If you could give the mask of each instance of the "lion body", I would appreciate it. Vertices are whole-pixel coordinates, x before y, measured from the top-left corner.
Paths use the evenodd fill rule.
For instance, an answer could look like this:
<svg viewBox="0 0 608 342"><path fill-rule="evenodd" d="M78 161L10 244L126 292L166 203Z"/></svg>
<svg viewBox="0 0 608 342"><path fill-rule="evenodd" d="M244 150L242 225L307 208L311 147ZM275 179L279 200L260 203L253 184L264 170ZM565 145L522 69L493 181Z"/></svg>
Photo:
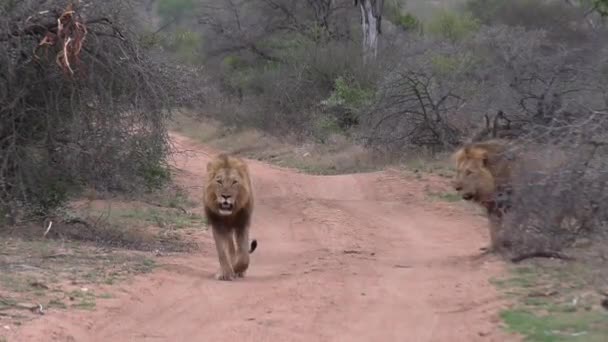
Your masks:
<svg viewBox="0 0 608 342"><path fill-rule="evenodd" d="M236 276L243 277L249 265L249 254L253 252L257 246L257 242L254 238L249 246L249 228L254 206L254 202L249 171L247 165L242 159L225 154L220 154L211 160L207 165L207 176L204 188L204 206L207 219L211 225L220 264L220 269L215 277L220 280L231 280Z"/></svg>
<svg viewBox="0 0 608 342"><path fill-rule="evenodd" d="M525 196L528 188L526 179L526 175L539 174L547 176L560 171L569 160L566 152L546 146L529 146L524 150L520 149L516 151L506 141L497 139L467 144L457 150L453 155L456 166L456 175L452 186L464 199L477 203L485 208L490 222L491 249L511 244L500 236L504 228L504 215L511 210L515 196ZM563 205L560 210L554 211L547 210L544 219L551 226L560 229L574 220L578 226L584 226L586 215Z"/></svg>

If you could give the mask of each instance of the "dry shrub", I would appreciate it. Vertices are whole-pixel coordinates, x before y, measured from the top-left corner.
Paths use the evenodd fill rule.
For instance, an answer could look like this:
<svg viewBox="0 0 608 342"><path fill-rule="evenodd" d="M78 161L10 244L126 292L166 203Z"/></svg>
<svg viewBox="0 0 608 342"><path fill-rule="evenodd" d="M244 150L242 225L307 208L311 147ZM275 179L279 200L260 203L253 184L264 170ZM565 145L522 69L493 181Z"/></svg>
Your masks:
<svg viewBox="0 0 608 342"><path fill-rule="evenodd" d="M169 176L164 160L168 150L165 123L170 107L185 99L178 86L186 70L168 66L148 56L151 52L140 48L137 22L133 21L136 8L122 1L82 2L73 6L62 0L34 1L7 1L0 6L0 131L0 208L13 222L20 212L46 213L66 200L71 191L84 184L111 190L132 190L159 185Z"/></svg>
<svg viewBox="0 0 608 342"><path fill-rule="evenodd" d="M521 136L512 142L513 146L511 151L521 156L512 180L512 191L511 195L499 194L509 207L502 221L493 219L493 229L497 230L502 251L516 260L527 257L538 256L553 256L581 238L602 239L608 236L608 197L606 190L608 183L608 149L606 113L581 112L579 119L573 125L552 130L549 136L545 127L534 128L527 136Z"/></svg>

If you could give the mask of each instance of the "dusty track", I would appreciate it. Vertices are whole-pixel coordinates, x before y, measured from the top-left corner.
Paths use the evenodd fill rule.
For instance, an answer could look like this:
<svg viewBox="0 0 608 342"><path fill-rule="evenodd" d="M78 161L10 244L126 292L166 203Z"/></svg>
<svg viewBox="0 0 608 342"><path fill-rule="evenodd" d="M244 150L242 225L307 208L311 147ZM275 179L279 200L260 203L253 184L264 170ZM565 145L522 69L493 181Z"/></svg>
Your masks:
<svg viewBox="0 0 608 342"><path fill-rule="evenodd" d="M497 313L501 303L488 279L500 272L501 264L492 259L476 257L487 240L484 221L446 203L434 203L424 199L423 185L393 172L323 177L310 176L250 161L256 199L252 235L259 243L246 278L231 282L216 281L212 277L218 266L210 233L206 232L200 236L201 253L158 261L167 263L161 270L145 276L115 292L115 297L99 304L95 312L56 312L27 324L9 341L375 341L505 341L514 339L499 332ZM177 147L190 153L176 156L176 165L182 170L178 180L200 198L200 186L210 151L183 137L173 135Z"/></svg>

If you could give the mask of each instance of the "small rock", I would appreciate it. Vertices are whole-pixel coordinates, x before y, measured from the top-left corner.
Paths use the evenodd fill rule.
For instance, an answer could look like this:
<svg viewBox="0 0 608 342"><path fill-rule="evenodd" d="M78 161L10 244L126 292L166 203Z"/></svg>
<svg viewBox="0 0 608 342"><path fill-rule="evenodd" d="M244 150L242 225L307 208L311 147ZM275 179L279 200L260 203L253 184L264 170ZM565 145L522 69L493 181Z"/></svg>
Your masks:
<svg viewBox="0 0 608 342"><path fill-rule="evenodd" d="M6 330L11 330L11 327L7 325L6 325L2 327Z"/></svg>
<svg viewBox="0 0 608 342"><path fill-rule="evenodd" d="M80 289L82 290L80 291L84 292L88 292L88 288L84 287Z"/></svg>

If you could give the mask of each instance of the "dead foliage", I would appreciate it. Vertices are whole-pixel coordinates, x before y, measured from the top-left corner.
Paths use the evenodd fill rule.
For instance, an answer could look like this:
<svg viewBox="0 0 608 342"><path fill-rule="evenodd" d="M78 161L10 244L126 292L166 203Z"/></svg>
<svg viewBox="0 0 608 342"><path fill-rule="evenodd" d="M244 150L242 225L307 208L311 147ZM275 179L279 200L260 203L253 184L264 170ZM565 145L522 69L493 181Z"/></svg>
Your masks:
<svg viewBox="0 0 608 342"><path fill-rule="evenodd" d="M165 122L174 106L179 105L187 96L186 75L197 75L191 70L168 64L152 50L141 48L140 24L136 19L137 5L115 0L101 2L52 0L44 1L8 1L0 6L0 134L0 223L14 223L28 213L44 215L64 202L83 185L111 191L132 191L153 188L167 180L169 175L165 159L169 149Z"/></svg>

